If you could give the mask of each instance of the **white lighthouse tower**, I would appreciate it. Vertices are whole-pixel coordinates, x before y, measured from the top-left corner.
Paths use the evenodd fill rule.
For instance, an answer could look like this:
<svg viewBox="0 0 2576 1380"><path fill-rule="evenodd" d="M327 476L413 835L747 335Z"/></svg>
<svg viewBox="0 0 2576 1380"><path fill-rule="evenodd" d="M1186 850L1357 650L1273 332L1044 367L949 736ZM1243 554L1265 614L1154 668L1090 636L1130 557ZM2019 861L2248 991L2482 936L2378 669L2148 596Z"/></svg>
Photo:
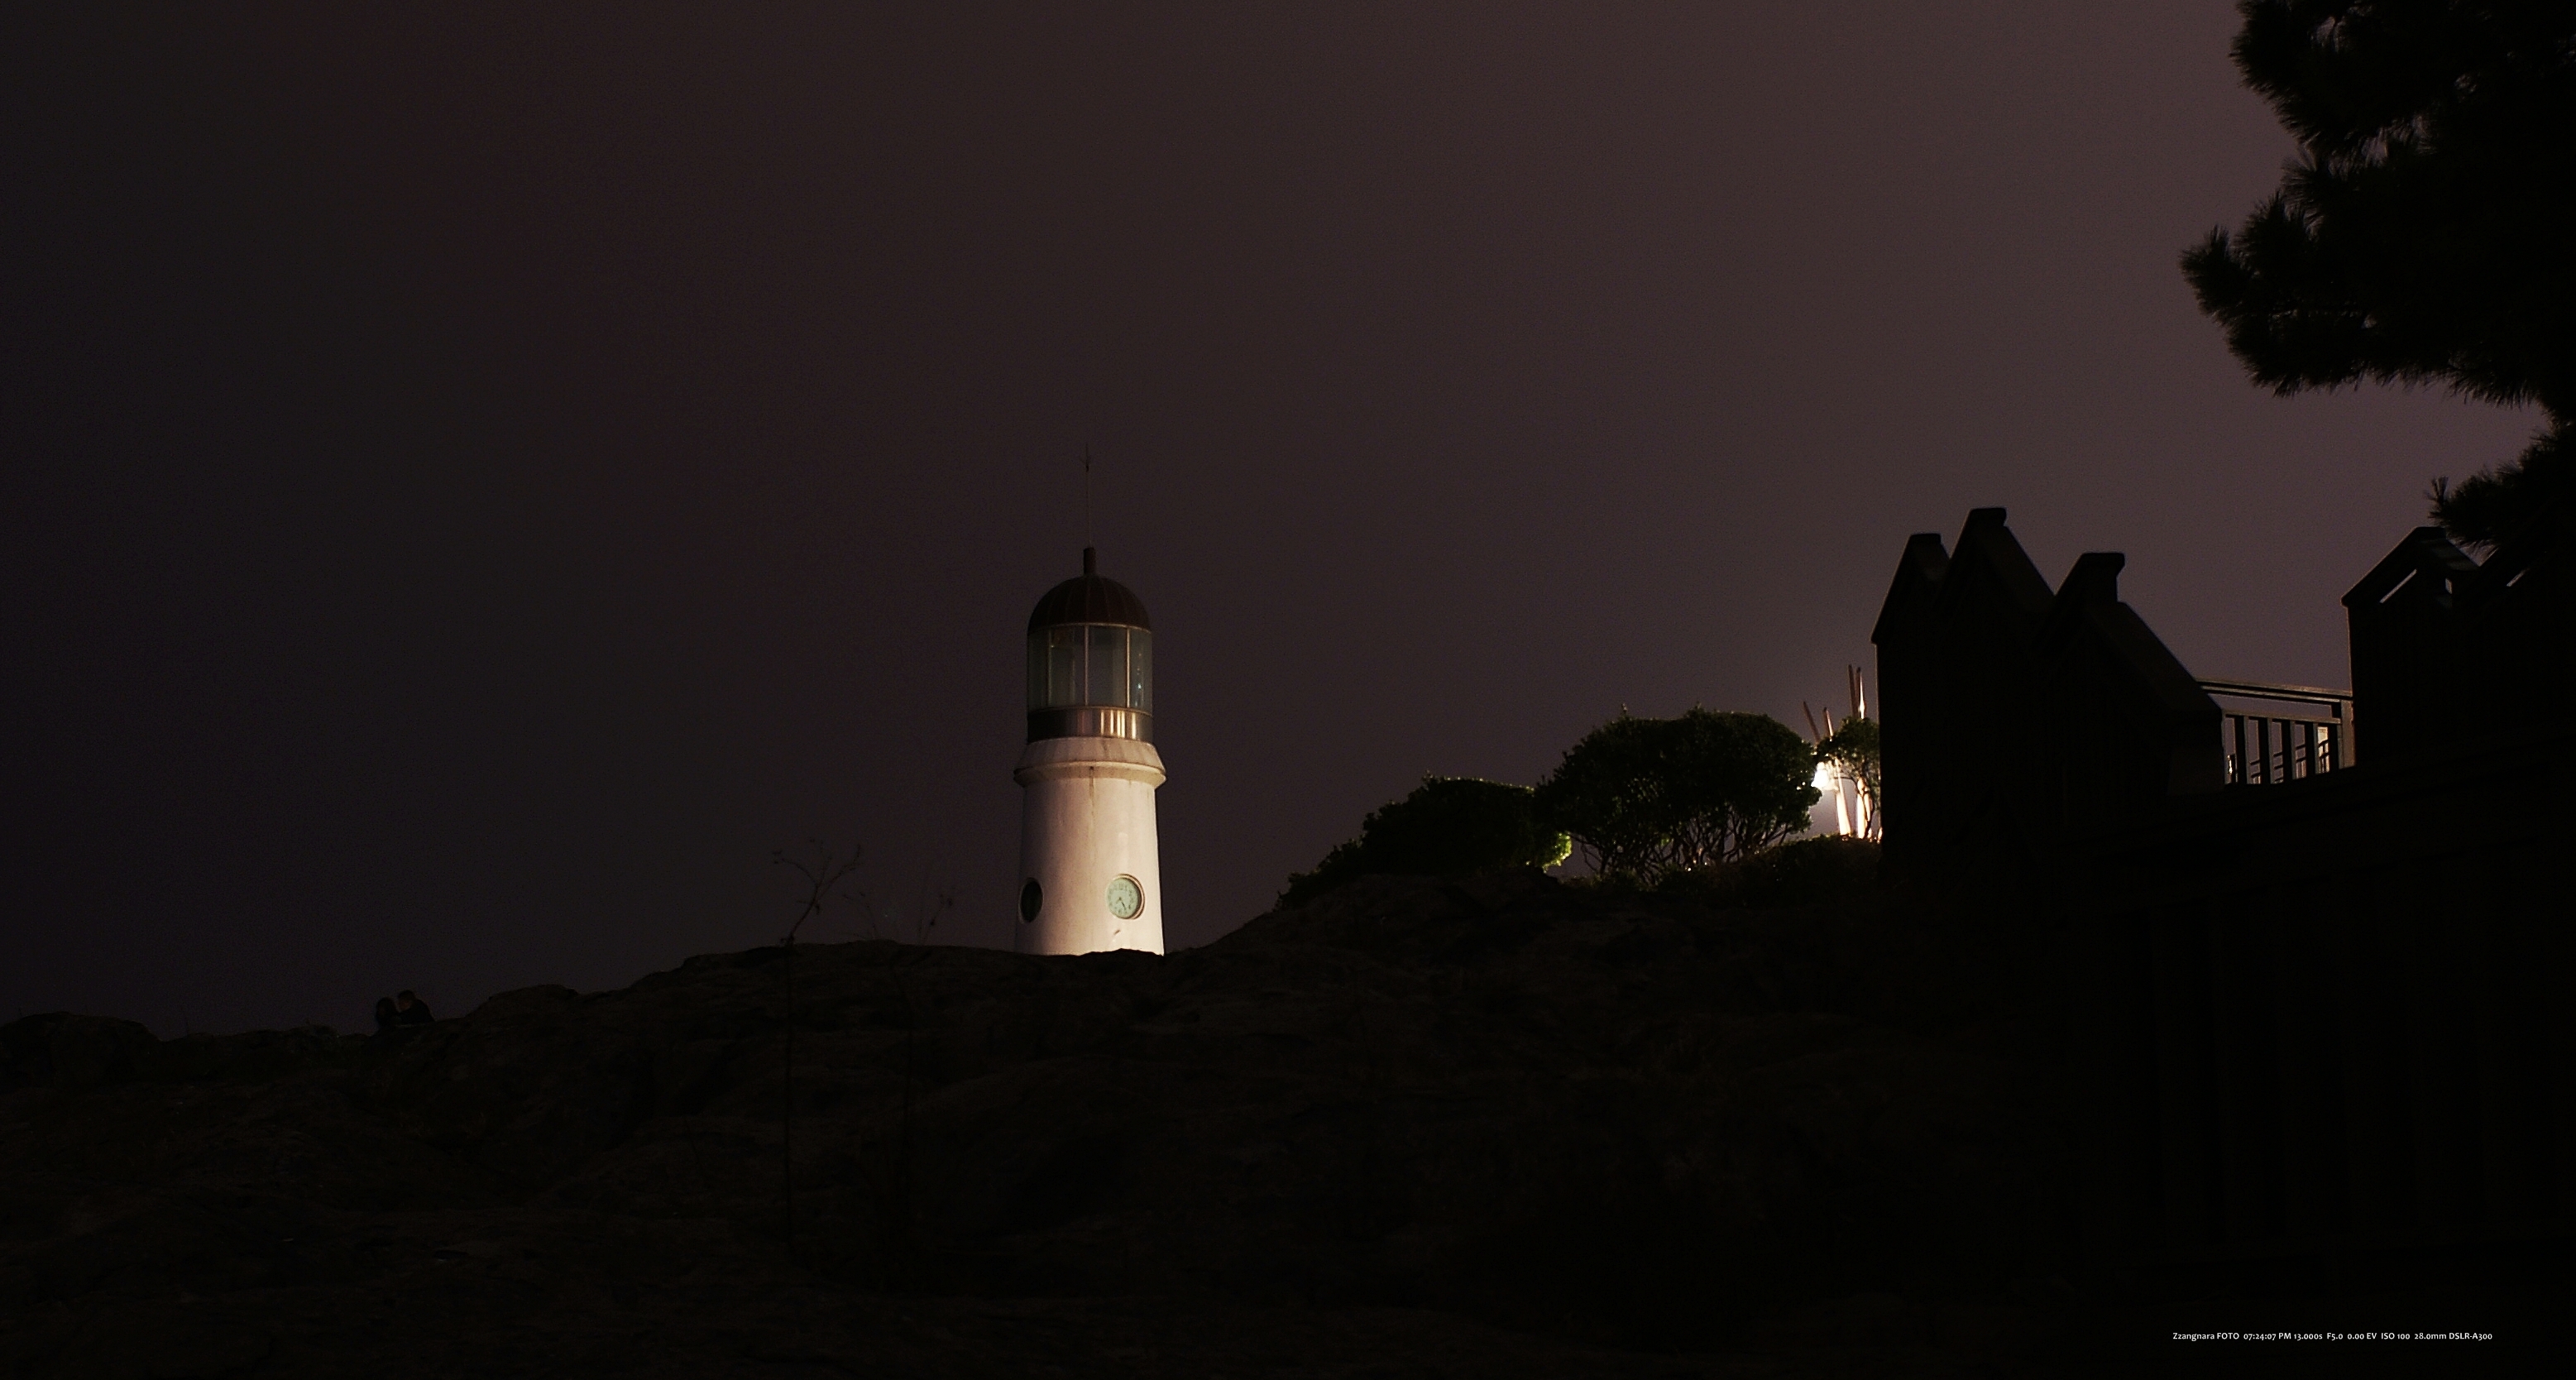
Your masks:
<svg viewBox="0 0 2576 1380"><path fill-rule="evenodd" d="M1027 744L1013 777L1024 788L1020 895L1014 948L1025 953L1070 954L1119 949L1164 951L1154 791L1166 777L1152 740L1152 636L1146 609L1133 591L1097 573L1096 551L1086 547L1081 575L1056 586L1039 601L1028 623Z"/></svg>

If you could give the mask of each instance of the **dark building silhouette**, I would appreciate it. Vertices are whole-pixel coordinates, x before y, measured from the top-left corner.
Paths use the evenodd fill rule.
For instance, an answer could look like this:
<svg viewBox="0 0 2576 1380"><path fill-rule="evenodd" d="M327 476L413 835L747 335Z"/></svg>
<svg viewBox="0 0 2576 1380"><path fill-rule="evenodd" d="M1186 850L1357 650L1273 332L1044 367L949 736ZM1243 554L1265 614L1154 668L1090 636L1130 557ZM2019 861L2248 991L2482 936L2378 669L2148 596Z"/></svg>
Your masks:
<svg viewBox="0 0 2576 1380"><path fill-rule="evenodd" d="M2037 863L2071 832L2155 807L2171 798L2218 791L2226 777L2219 706L2116 593L2121 554L2087 553L2052 592L2005 524L2005 509L1975 509L1951 552L1932 533L1912 537L1873 634L1879 654L1886 866L1898 873Z"/></svg>
<svg viewBox="0 0 2576 1380"><path fill-rule="evenodd" d="M2564 716L2557 700L2576 668L2576 515L2561 502L2481 565L2450 542L2439 527L2418 528L2346 595L2355 694L2369 707L2371 752L2379 760L2417 760L2483 740L2546 733Z"/></svg>
<svg viewBox="0 0 2576 1380"><path fill-rule="evenodd" d="M2000 890L2052 918L2077 1158L2077 1226L2091 1267L2115 1277L2176 1276L2175 1285L2347 1283L2566 1246L2576 1228L2576 915L2563 862L2576 743L2558 722L2576 608L2576 528L2564 507L2481 564L2428 528L2413 533L2349 594L2353 693L2195 679L2115 594L2120 555L2091 553L2051 592L1993 508L1972 513L1953 550L1927 534L1909 542L1879 621L1886 863L1892 874Z"/></svg>

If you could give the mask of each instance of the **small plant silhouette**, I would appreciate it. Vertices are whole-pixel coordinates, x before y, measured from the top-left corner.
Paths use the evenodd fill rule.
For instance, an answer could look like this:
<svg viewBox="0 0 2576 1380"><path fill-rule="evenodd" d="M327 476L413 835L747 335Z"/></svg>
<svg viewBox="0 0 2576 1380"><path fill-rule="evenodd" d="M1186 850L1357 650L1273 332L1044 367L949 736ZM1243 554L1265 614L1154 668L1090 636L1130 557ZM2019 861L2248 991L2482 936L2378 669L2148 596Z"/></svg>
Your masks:
<svg viewBox="0 0 2576 1380"><path fill-rule="evenodd" d="M805 923L822 913L835 894L845 894L847 881L855 874L863 856L863 847L853 842L846 854L818 839L808 840L810 856L795 856L782 849L773 852L772 865L792 868L806 883L806 894L796 917L782 939L785 998L782 1079L782 1238L792 1258L796 1252L792 1146L795 1007L793 979L796 937Z"/></svg>

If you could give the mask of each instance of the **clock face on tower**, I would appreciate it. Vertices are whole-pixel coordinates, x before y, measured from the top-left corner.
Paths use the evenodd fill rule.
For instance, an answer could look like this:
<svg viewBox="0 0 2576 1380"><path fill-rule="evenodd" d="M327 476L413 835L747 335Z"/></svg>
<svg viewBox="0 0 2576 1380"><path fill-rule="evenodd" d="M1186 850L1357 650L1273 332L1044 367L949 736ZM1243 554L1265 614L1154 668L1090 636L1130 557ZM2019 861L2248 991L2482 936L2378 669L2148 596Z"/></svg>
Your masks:
<svg viewBox="0 0 2576 1380"><path fill-rule="evenodd" d="M1141 912L1143 899L1140 884L1132 877L1123 875L1114 879L1108 887L1107 898L1109 908L1114 916L1122 920L1133 919Z"/></svg>

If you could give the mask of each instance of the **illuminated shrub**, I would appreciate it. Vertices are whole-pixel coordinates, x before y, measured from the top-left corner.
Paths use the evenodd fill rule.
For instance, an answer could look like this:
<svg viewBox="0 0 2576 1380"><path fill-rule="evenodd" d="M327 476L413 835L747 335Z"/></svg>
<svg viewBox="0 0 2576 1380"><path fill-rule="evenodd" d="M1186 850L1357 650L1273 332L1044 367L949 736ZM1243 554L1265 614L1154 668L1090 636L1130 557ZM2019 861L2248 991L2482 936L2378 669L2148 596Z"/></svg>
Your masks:
<svg viewBox="0 0 2576 1380"><path fill-rule="evenodd" d="M1857 716L1847 719L1813 751L1817 762L1849 778L1858 788L1866 804L1867 835L1876 838L1881 812L1881 762L1879 725L1873 720Z"/></svg>

